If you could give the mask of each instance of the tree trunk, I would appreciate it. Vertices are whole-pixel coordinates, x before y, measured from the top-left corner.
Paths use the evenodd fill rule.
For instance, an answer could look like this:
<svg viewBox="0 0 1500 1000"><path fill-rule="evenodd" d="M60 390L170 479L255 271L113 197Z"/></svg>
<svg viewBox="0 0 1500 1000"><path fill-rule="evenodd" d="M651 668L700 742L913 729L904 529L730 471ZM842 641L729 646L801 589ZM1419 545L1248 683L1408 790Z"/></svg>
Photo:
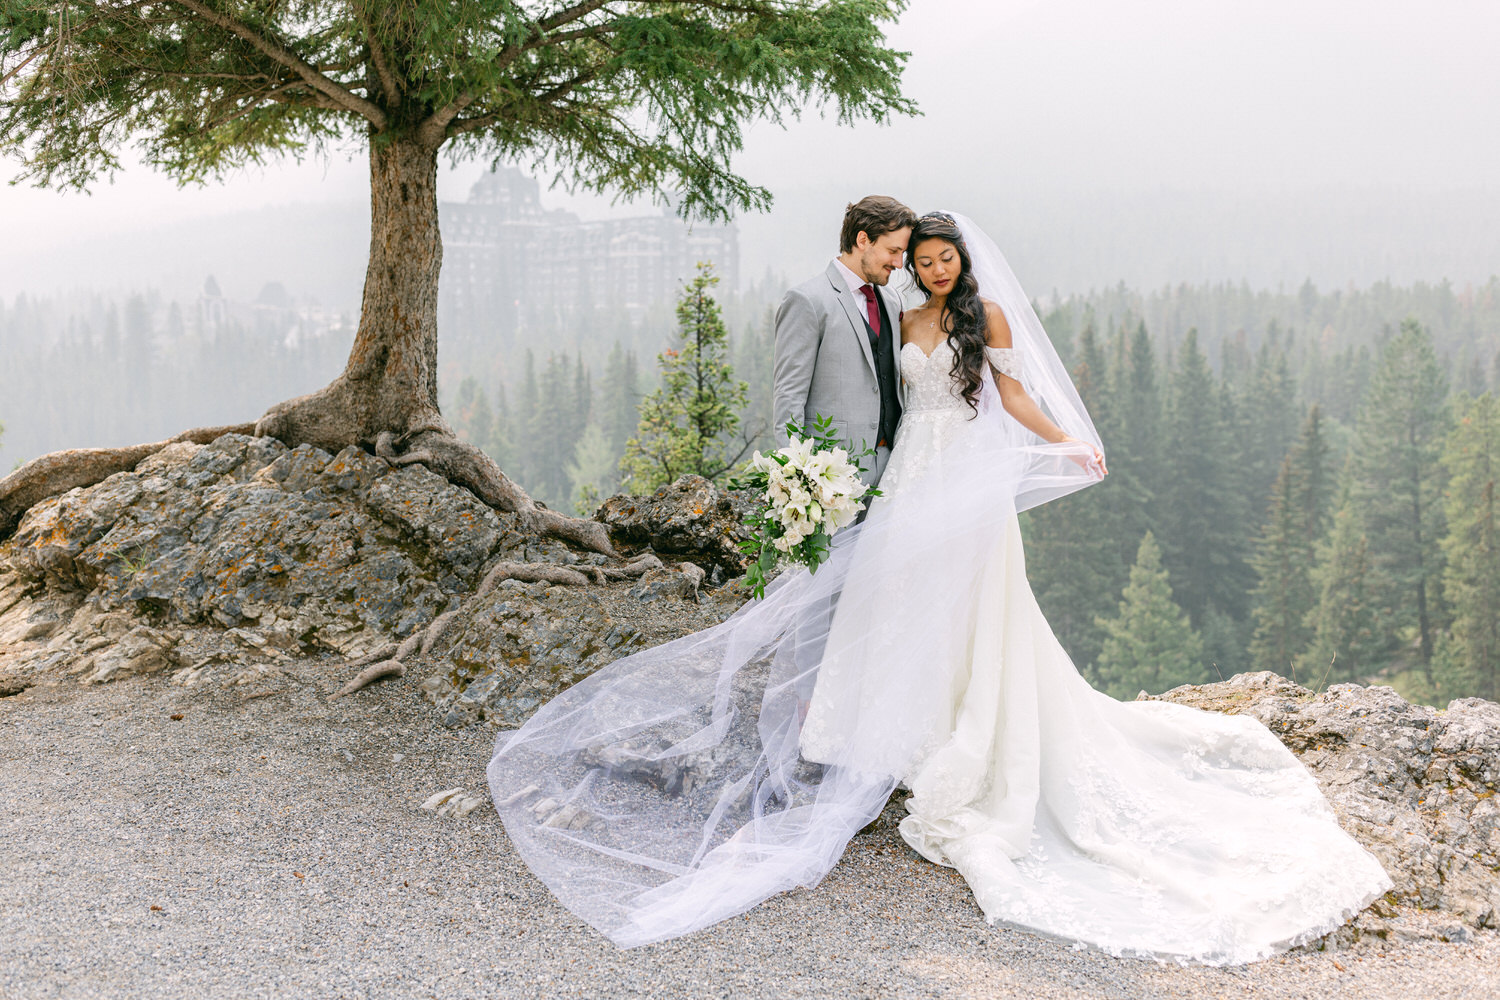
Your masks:
<svg viewBox="0 0 1500 1000"><path fill-rule="evenodd" d="M436 192L437 149L409 139L370 137L371 188L371 240L359 329L344 372L323 390L273 406L256 425L256 434L273 436L294 447L305 442L333 452L358 443L399 465L418 461L498 509L520 514L523 527L562 538L609 555L615 554L602 524L567 516L538 505L480 449L460 440L440 413L437 394L437 294L442 252Z"/></svg>
<svg viewBox="0 0 1500 1000"><path fill-rule="evenodd" d="M359 328L344 372L322 390L272 406L253 427L255 435L275 437L292 447L307 443L334 453L354 443L368 448L397 465L419 462L497 509L515 513L525 529L562 538L610 556L616 555L603 524L560 514L537 504L481 450L460 440L439 412L437 392L437 295L442 252L436 192L437 150L408 138L370 137L371 239ZM72 486L89 485L120 469L128 468L167 442L132 449L60 453L39 459L0 482L0 538L8 537L27 507Z"/></svg>
<svg viewBox="0 0 1500 1000"><path fill-rule="evenodd" d="M323 390L273 406L261 419L257 429L293 445L309 443L335 452L352 442L373 443L385 432L400 440L424 430L449 430L439 414L437 395L437 292L442 253L436 190L437 153L409 140L382 141L370 138L370 249L358 332L344 372Z"/></svg>

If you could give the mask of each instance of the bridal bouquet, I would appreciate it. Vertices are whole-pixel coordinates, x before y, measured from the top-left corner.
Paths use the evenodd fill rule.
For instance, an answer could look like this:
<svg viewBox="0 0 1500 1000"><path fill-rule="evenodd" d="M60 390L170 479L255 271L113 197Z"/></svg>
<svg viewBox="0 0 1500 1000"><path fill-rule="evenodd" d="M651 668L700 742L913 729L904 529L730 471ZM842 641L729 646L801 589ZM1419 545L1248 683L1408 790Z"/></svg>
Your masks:
<svg viewBox="0 0 1500 1000"><path fill-rule="evenodd" d="M861 471L857 458L874 453L872 448L853 456L835 436L830 418L818 416L810 429L788 424L789 445L769 454L754 452L749 471L734 482L736 488L758 490L764 504L744 521L755 535L741 543L742 549L755 557L744 578L756 598L763 597L769 574L781 560L806 565L813 573L827 557L832 534L854 521L864 505L860 500L880 495L878 490L867 487L859 478Z"/></svg>

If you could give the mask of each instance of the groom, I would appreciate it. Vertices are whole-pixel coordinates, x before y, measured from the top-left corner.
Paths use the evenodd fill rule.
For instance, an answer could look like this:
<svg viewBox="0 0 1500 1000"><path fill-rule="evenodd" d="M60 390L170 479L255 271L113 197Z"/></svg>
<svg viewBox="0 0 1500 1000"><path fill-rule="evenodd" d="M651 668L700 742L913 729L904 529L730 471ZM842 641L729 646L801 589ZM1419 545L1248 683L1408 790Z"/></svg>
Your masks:
<svg viewBox="0 0 1500 1000"><path fill-rule="evenodd" d="M886 287L892 272L901 266L916 215L906 205L886 196L868 196L847 207L841 233L840 252L822 273L789 290L777 310L773 370L773 426L783 439L788 421L809 427L818 415L832 419L836 434L859 451L874 446L874 468L865 470L869 486L877 485L887 463L902 408L899 366L901 305L899 296Z"/></svg>

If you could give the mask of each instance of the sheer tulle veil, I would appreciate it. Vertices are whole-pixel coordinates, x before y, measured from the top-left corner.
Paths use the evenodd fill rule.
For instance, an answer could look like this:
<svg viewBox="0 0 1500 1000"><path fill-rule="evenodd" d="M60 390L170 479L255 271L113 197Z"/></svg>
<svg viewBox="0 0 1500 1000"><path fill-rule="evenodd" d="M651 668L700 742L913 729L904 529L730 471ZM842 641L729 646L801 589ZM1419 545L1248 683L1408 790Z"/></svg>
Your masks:
<svg viewBox="0 0 1500 1000"><path fill-rule="evenodd" d="M521 729L501 737L488 771L497 810L522 858L565 906L624 947L686 934L745 910L781 891L816 884L834 865L852 836L878 814L923 745L904 734L931 730L922 717L944 711L938 665L962 661L963 627L896 627L899 623L941 623L963 605L983 567L975 540L993 536L1005 518L1098 480L1089 462L1101 442L1068 373L1000 250L971 220L956 215L983 295L1002 307L1023 363L1022 385L1074 442L1051 446L1027 431L1004 411L992 378L986 376L977 411L941 453L925 457L924 472L873 504L867 520L837 536L830 560L815 573L788 570L726 622L714 628L621 659L545 704ZM848 738L815 762L800 753L801 720L820 665L832 659L859 664L865 682L834 722ZM891 623L890 628L837 628L838 619Z"/></svg>

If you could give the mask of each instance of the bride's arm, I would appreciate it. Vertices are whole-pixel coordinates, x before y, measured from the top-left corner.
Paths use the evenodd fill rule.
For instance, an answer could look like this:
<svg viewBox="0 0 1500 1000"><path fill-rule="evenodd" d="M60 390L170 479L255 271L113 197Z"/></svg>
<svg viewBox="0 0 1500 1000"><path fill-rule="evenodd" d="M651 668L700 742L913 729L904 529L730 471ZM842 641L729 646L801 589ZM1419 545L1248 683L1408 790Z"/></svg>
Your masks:
<svg viewBox="0 0 1500 1000"><path fill-rule="evenodd" d="M1053 422L1024 389L1020 381L1001 372L992 365L992 371L1003 406L1010 415L1025 427L1049 443L1064 443L1078 440L1065 432ZM986 341L988 347L1007 349L1012 348L1012 334L1004 313L998 305L985 300L987 322ZM1104 470L1104 458L1097 448L1089 445L1101 470Z"/></svg>

